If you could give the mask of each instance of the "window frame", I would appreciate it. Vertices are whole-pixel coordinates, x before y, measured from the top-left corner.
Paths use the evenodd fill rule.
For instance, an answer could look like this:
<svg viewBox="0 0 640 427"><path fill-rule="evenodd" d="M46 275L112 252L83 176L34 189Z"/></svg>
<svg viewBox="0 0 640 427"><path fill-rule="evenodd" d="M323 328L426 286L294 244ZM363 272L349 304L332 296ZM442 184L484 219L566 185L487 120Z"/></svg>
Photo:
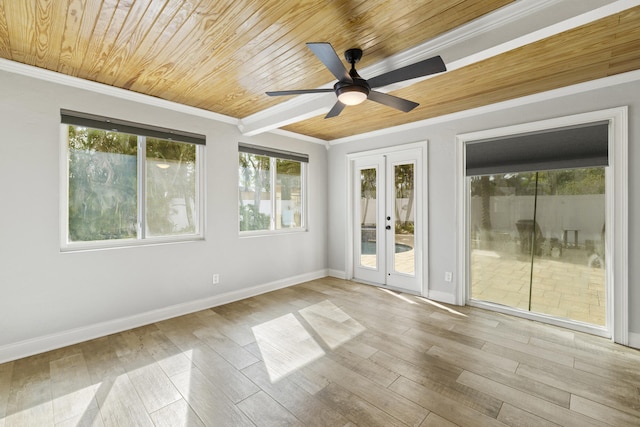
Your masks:
<svg viewBox="0 0 640 427"><path fill-rule="evenodd" d="M240 203L237 204L237 229L240 237L262 236L267 235L308 232L308 189L307 185L309 161L308 155L246 144L240 143L238 149L237 160L239 163L239 156L243 153L263 156L269 158L269 175L271 192L270 190L270 201L272 207L270 215L269 229L255 230L240 230ZM277 160L283 160L300 161L300 166L301 218L301 223L299 227L277 228L276 223L278 210L276 208L277 204L276 191L275 191L277 180ZM238 185L240 181L240 168L238 163L238 175L236 181Z"/></svg>
<svg viewBox="0 0 640 427"><path fill-rule="evenodd" d="M70 124L62 122L60 126L60 251L67 252L144 246L173 243L179 243L205 240L205 190L204 186L206 173L205 162L205 145L192 142L182 141L179 134L170 140L181 143L189 143L195 145L196 158L195 191L195 233L189 234L162 236L147 236L146 223L147 202L146 197L147 190L146 157L146 138L167 139L156 136L139 134L144 132L124 132L120 130L112 130L115 132L132 134L137 137L137 162L136 166L137 176L137 214L136 237L110 240L75 241L69 241L69 157L69 126L79 126L97 129L96 127Z"/></svg>

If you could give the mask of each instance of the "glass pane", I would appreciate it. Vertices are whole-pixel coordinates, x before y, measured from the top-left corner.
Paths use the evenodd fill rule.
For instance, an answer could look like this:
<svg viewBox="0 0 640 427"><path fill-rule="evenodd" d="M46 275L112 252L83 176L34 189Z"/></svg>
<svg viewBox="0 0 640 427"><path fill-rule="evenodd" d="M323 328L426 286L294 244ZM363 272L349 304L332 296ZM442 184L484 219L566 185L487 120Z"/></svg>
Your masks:
<svg viewBox="0 0 640 427"><path fill-rule="evenodd" d="M269 157L246 153L239 153L239 221L240 231L261 230L270 230L272 207L271 208L270 182L270 159Z"/></svg>
<svg viewBox="0 0 640 427"><path fill-rule="evenodd" d="M277 209L276 226L277 229L286 228L298 228L302 227L302 208L301 163L297 161L277 159L276 164L277 171L276 176L277 187L276 190L276 199Z"/></svg>
<svg viewBox="0 0 640 427"><path fill-rule="evenodd" d="M528 222L533 216L535 185L534 174L522 173L487 176L471 176L470 232L471 262L471 294L474 299L487 301L527 310L529 306L529 292L531 264L530 245L531 226Z"/></svg>
<svg viewBox="0 0 640 427"><path fill-rule="evenodd" d="M75 126L69 126L68 152L69 200L69 241L89 241L136 238L137 230L137 136Z"/></svg>
<svg viewBox="0 0 640 427"><path fill-rule="evenodd" d="M606 314L604 261L605 219L605 168L589 168L540 172L471 177L470 233L471 239L471 298L597 325L605 325Z"/></svg>
<svg viewBox="0 0 640 427"><path fill-rule="evenodd" d="M536 222L539 237L535 242L535 257L533 265L531 311L603 326L606 320L605 297L604 241L605 237L605 168L589 168L542 172L538 173L538 195L536 213Z"/></svg>
<svg viewBox="0 0 640 427"><path fill-rule="evenodd" d="M414 202L415 198L414 171L414 164L394 165L395 236L394 243L394 269L396 272L411 275L415 274L414 245L414 219L415 211Z"/></svg>
<svg viewBox="0 0 640 427"><path fill-rule="evenodd" d="M146 230L147 236L164 236L190 234L196 233L196 216L197 208L196 189L197 185L196 154L196 145L152 138L146 138Z"/></svg>
<svg viewBox="0 0 640 427"><path fill-rule="evenodd" d="M377 170L374 168L360 170L360 175L361 197L360 202L361 224L361 244L360 265L366 267L377 268L377 244L376 240L377 232Z"/></svg>

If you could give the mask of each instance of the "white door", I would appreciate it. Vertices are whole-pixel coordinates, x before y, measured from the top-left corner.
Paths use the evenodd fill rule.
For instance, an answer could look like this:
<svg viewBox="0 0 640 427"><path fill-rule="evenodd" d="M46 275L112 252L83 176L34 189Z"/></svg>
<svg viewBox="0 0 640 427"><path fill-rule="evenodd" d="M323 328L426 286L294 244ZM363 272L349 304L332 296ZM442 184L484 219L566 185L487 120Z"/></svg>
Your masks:
<svg viewBox="0 0 640 427"><path fill-rule="evenodd" d="M421 148L359 157L352 160L354 195L353 205L354 255L354 279L369 283L421 294L422 290L421 257L421 220L422 216L421 183Z"/></svg>

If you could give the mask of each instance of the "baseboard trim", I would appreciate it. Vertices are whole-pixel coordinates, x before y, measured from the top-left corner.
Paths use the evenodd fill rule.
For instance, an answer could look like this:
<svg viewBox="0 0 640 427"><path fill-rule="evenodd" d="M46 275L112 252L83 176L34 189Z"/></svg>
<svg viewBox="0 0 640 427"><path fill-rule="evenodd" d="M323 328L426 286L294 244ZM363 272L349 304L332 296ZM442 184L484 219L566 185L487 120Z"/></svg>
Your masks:
<svg viewBox="0 0 640 427"><path fill-rule="evenodd" d="M633 348L640 349L640 333L629 332L628 335L628 346Z"/></svg>
<svg viewBox="0 0 640 427"><path fill-rule="evenodd" d="M439 291L429 290L428 293L428 298L433 300L439 302L455 305L457 305L455 299L455 295L450 293Z"/></svg>
<svg viewBox="0 0 640 427"><path fill-rule="evenodd" d="M342 279L346 280L347 278L346 272L338 270L330 269L329 268L328 275L328 276L340 279Z"/></svg>
<svg viewBox="0 0 640 427"><path fill-rule="evenodd" d="M71 345L153 323L247 298L324 277L329 276L329 270L325 269L287 278L197 300L170 306L130 316L107 321L9 344L0 347L0 363L3 363Z"/></svg>
<svg viewBox="0 0 640 427"><path fill-rule="evenodd" d="M455 295L446 292L429 290L428 293L428 298L433 300L439 302L455 305L460 305L456 304ZM354 280L356 279L347 278L347 275L345 271L330 269L328 271L328 276L346 280Z"/></svg>

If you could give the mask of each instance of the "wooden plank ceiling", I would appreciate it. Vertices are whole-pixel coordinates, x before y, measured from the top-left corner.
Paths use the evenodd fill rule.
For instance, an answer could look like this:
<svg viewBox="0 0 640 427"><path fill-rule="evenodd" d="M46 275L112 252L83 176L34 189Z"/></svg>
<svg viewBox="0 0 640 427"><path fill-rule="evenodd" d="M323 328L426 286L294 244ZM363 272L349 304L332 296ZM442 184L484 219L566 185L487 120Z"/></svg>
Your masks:
<svg viewBox="0 0 640 427"><path fill-rule="evenodd" d="M319 87L331 82L333 77L304 44L309 41L329 41L339 54L350 47L360 47L366 53L357 68L362 69L507 5L514 0L430 0L402 2L402 7L387 0L359 0L320 2L316 0L282 1L266 0L0 0L0 57L22 63L184 104L241 119L289 99L267 97L264 91ZM322 115L287 126L286 130L329 140L419 120L640 68L640 10L635 8L570 31L421 82L391 93L421 103L411 113L402 113L371 102L347 109L337 118L324 120Z"/></svg>
<svg viewBox="0 0 640 427"><path fill-rule="evenodd" d="M331 128L327 127L322 116L314 118L283 128L290 131L303 134L311 134L318 138L331 140L361 133L363 129L371 131L469 109L617 74L640 69L640 6L586 25L462 68L457 70L436 76L392 93L419 103L419 107L409 113L410 120L401 112L373 103L367 103L365 115L353 108L348 108L339 116L331 119Z"/></svg>

